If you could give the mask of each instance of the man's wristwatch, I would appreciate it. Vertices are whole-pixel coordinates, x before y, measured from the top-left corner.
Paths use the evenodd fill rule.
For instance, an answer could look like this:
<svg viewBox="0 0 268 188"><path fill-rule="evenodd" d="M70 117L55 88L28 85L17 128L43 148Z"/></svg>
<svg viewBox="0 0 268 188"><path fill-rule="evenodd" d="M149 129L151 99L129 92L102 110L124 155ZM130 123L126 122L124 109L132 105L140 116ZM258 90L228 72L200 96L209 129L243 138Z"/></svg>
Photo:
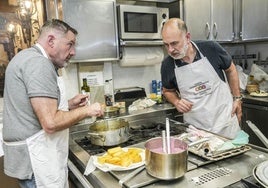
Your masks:
<svg viewBox="0 0 268 188"><path fill-rule="evenodd" d="M243 97L242 95L238 96L233 96L233 100L236 101L240 101L244 98Z"/></svg>

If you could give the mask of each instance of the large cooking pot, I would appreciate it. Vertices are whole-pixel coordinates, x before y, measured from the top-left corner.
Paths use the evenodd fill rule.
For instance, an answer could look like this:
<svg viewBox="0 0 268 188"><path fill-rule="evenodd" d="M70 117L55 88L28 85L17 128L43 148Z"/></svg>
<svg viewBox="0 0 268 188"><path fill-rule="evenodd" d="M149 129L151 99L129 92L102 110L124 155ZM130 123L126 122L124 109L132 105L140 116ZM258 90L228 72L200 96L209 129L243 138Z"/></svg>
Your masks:
<svg viewBox="0 0 268 188"><path fill-rule="evenodd" d="M163 145L161 137L157 137L149 140L145 143L145 166L148 174L159 179L165 180L169 180L176 179L183 176L187 171L188 145L184 142L177 138L171 137L170 139L171 147L170 153L167 153L163 152L162 145Z"/></svg>
<svg viewBox="0 0 268 188"><path fill-rule="evenodd" d="M126 120L119 118L118 119L114 119L100 120L93 123L89 126L89 132L91 143L96 145L105 146L113 146L125 142L129 139L129 124Z"/></svg>

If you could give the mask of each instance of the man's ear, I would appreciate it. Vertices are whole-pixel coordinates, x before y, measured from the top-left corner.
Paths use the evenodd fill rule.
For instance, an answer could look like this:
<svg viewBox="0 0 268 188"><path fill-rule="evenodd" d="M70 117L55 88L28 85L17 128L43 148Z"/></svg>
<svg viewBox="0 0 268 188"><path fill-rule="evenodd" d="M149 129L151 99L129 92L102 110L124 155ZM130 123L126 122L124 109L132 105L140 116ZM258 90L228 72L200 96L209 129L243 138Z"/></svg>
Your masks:
<svg viewBox="0 0 268 188"><path fill-rule="evenodd" d="M191 41L189 40L191 40L191 36L190 32L187 32L186 35L187 40Z"/></svg>
<svg viewBox="0 0 268 188"><path fill-rule="evenodd" d="M47 38L47 43L52 49L54 47L54 43L55 37L53 35L49 35Z"/></svg>

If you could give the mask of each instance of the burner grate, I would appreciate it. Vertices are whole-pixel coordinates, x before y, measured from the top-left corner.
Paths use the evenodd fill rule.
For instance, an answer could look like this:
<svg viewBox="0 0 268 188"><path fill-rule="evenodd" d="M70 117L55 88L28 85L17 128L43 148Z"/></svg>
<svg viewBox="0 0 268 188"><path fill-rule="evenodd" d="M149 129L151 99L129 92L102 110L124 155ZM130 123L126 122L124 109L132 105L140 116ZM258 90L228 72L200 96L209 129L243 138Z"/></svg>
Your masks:
<svg viewBox="0 0 268 188"><path fill-rule="evenodd" d="M152 122L154 123L146 124L142 124L131 127L130 126L129 132L130 136L128 141L120 144L116 146L118 146L125 147L143 142L152 138L161 136L162 134L162 130L165 130L165 125L164 123ZM108 148L116 147L114 146L100 146L92 144L91 143L90 138L89 136L85 136L84 138L77 139L74 141L91 155L94 155L106 152ZM170 132L170 136L178 135L184 132L183 128L181 126L175 125L171 123Z"/></svg>

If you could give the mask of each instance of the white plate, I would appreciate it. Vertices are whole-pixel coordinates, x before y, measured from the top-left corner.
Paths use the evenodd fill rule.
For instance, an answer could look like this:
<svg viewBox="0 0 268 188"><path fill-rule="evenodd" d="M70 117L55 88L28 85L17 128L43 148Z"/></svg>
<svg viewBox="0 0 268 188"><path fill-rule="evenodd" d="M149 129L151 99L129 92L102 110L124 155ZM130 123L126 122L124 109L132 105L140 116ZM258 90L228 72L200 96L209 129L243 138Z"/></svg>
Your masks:
<svg viewBox="0 0 268 188"><path fill-rule="evenodd" d="M258 182L265 187L268 187L268 161L265 161L261 163L256 166L253 170L253 175Z"/></svg>
<svg viewBox="0 0 268 188"><path fill-rule="evenodd" d="M250 96L257 97L268 97L268 93L266 92L252 92L251 91Z"/></svg>
<svg viewBox="0 0 268 188"><path fill-rule="evenodd" d="M101 164L98 162L98 157L100 156L92 156L93 158L93 163L96 167L105 172L110 171L124 171L134 169L139 167L145 164L145 150L140 148L134 148L136 149L140 149L141 151L140 155L142 159L142 161L137 163L134 163L128 166L129 167L124 167L117 165L115 165L107 163ZM128 151L129 148L121 148L125 151Z"/></svg>

